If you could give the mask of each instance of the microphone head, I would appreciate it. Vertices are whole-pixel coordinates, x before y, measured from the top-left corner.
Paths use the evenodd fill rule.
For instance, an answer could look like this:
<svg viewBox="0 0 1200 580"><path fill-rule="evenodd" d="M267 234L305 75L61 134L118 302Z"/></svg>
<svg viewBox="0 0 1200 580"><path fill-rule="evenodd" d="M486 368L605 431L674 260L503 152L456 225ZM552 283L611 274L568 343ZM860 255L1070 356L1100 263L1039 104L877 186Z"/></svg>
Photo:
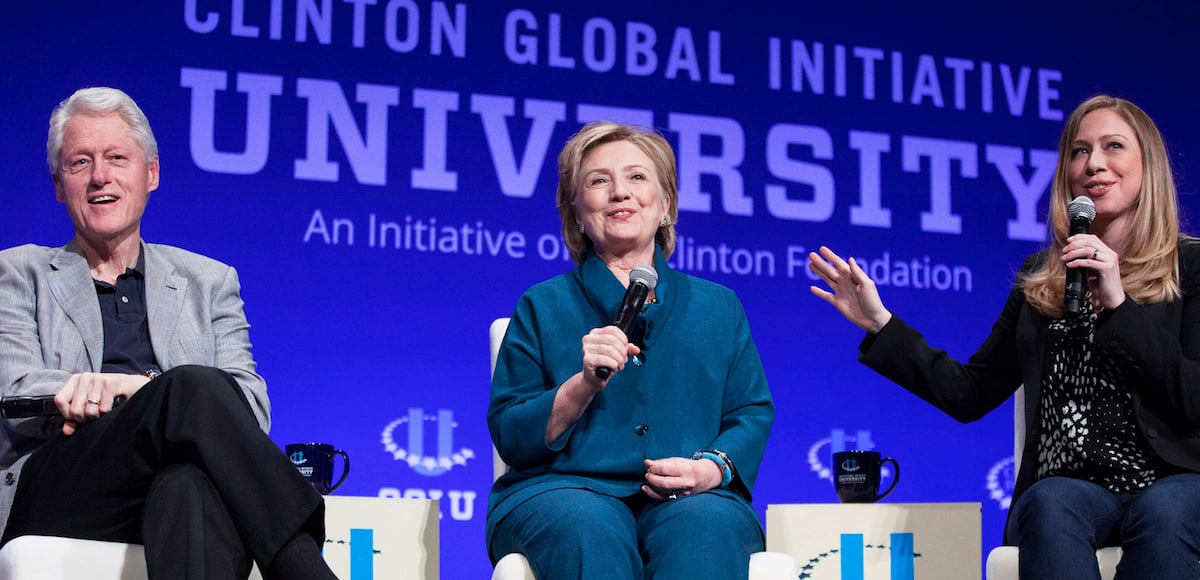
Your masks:
<svg viewBox="0 0 1200 580"><path fill-rule="evenodd" d="M1096 209L1092 200L1085 196L1078 196L1071 201L1068 206L1068 211L1069 219L1073 221L1077 218L1081 218L1085 219L1089 222L1093 221L1096 215Z"/></svg>
<svg viewBox="0 0 1200 580"><path fill-rule="evenodd" d="M629 277L631 285L636 283L645 285L649 290L653 290L656 286L658 279L657 273L654 268L648 265L640 265L631 270Z"/></svg>

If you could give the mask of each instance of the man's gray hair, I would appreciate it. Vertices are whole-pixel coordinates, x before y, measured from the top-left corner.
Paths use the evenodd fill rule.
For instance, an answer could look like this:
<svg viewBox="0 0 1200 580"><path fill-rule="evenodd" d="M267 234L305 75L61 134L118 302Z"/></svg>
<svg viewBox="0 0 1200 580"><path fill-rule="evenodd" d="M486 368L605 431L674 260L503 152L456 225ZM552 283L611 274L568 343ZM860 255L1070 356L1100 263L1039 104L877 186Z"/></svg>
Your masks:
<svg viewBox="0 0 1200 580"><path fill-rule="evenodd" d="M55 108L51 115L47 143L47 164L52 175L56 175L59 170L60 157L65 127L68 121L77 114L85 114L98 115L116 113L129 125L135 139L141 147L149 163L158 160L157 144L148 120L143 112L129 95L118 89L106 87L92 87L78 90Z"/></svg>

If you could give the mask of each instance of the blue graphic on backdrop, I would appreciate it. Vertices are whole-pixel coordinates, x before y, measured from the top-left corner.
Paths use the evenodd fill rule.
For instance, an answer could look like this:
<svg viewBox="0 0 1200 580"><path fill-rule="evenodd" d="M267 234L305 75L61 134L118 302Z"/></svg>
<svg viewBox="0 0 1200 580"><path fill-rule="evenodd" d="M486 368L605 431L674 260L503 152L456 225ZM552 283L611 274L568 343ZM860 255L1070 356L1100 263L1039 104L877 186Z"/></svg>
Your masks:
<svg viewBox="0 0 1200 580"><path fill-rule="evenodd" d="M1002 511L1006 511L1010 506L1017 475L1017 468L1014 457L1008 457L995 463L988 472L986 478L986 485L989 499L995 500Z"/></svg>
<svg viewBox="0 0 1200 580"><path fill-rule="evenodd" d="M407 414L388 423L382 431L381 438L385 451L397 462L402 462L417 474L426 477L440 477L459 467L465 467L476 455L469 447L454 448L454 432L459 426L451 409L439 409L436 415L426 414L422 407L410 407ZM378 497L414 499L430 499L438 501L443 518L443 523L472 521L475 515L475 503L481 492L474 489L445 489L440 486L459 484L443 481L439 487L410 486L400 487L389 485L380 487ZM431 427L435 434L434 453L426 455L426 436Z"/></svg>
<svg viewBox="0 0 1200 580"><path fill-rule="evenodd" d="M425 414L422 408L414 407L409 409L408 415L397 419L389 423L382 432L382 442L386 451L390 453L396 461L403 461L417 473L429 477L439 476L450 471L456 466L465 466L469 460L475 457L474 451L466 447L453 451L453 433L457 425L453 419L453 411L448 409L440 409L436 416ZM425 455L425 426L426 422L436 424L436 455ZM402 447L396 442L394 434L397 428L407 423L407 447Z"/></svg>

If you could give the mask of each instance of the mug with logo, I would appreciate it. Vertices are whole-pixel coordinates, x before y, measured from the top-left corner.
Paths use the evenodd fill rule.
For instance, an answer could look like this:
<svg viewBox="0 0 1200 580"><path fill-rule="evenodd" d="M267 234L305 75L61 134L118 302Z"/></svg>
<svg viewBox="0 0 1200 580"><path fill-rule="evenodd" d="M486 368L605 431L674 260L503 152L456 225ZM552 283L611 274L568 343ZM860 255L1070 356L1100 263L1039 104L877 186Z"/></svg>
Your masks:
<svg viewBox="0 0 1200 580"><path fill-rule="evenodd" d="M884 498L894 489L899 480L900 474L898 463L892 458L881 458L879 451L852 450L833 453L834 473L834 484L840 501L844 503L872 503ZM883 464L891 463L894 471L891 484L881 495L879 491Z"/></svg>
<svg viewBox="0 0 1200 580"><path fill-rule="evenodd" d="M342 484L349 472L350 464L348 454L343 450L335 449L333 445L322 443L296 443L286 445L286 454L302 476L309 481L316 491L323 495L329 494ZM334 458L337 454L343 458L343 465L340 477L333 484L333 470Z"/></svg>

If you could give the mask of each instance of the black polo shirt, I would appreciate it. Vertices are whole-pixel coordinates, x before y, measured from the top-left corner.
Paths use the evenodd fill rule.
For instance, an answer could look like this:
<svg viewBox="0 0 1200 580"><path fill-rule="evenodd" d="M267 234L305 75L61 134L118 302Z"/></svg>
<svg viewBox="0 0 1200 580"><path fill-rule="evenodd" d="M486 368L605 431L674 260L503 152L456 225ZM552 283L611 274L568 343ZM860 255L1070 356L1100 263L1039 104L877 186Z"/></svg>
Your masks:
<svg viewBox="0 0 1200 580"><path fill-rule="evenodd" d="M147 312L144 271L145 267L143 251L135 268L127 268L125 272L117 277L115 284L94 280L102 317L104 344L101 372L112 373L141 374L150 370L159 370L150 339Z"/></svg>

